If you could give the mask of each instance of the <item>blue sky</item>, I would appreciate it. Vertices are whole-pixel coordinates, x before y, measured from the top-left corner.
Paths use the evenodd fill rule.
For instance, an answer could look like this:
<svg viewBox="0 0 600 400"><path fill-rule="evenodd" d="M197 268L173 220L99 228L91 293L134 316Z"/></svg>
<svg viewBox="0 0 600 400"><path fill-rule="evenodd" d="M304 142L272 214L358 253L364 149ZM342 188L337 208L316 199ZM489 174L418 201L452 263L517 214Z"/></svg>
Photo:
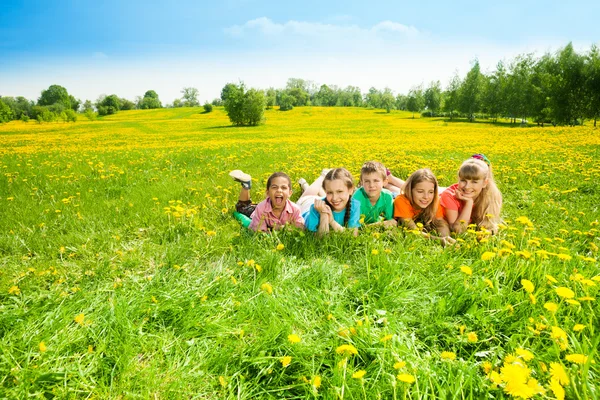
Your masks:
<svg viewBox="0 0 600 400"><path fill-rule="evenodd" d="M61 84L78 98L95 100L101 94L114 94L132 99L150 89L156 90L164 102L171 102L185 86L198 87L202 101L217 97L225 83L243 80L249 87L283 87L288 77L307 79L319 84L354 85L365 91L372 86L406 92L414 85L439 79L444 86L457 70L462 77L477 57L484 70L491 70L499 60L511 60L517 53L554 51L571 41L579 51L585 51L600 40L600 1L553 2L529 1L479 2L328 1L272 2L245 0L157 2L153 1L9 1L0 9L0 95L37 99L41 91L52 84Z"/></svg>

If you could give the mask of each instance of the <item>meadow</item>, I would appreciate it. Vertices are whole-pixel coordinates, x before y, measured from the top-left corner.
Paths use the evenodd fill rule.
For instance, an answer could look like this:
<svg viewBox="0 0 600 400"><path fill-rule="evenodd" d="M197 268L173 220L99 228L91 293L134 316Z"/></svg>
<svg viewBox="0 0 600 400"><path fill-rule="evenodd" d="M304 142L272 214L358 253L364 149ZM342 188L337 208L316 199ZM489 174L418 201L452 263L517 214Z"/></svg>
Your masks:
<svg viewBox="0 0 600 400"><path fill-rule="evenodd" d="M36 124L13 121L0 127L0 398L196 399L321 398L331 399L484 398L600 399L599 232L600 133L592 127L525 127L486 123L413 118L411 113L355 108L300 107L288 112L266 110L266 124L258 127L232 127L222 108L206 114L192 108L128 111L93 121ZM253 175L253 199L262 200L267 176L281 169L294 180L316 178L323 167L345 166L357 177L364 160L380 160L399 178L425 166L434 170L442 186L454 184L461 161L480 151L491 159L496 180L504 198L502 230L494 237L483 237L474 228L457 237L458 245L444 248L408 230L365 227L356 238L345 232L320 239L294 230L255 235L243 229L232 216L239 188L226 173L239 168ZM292 200L300 195L296 185Z"/></svg>

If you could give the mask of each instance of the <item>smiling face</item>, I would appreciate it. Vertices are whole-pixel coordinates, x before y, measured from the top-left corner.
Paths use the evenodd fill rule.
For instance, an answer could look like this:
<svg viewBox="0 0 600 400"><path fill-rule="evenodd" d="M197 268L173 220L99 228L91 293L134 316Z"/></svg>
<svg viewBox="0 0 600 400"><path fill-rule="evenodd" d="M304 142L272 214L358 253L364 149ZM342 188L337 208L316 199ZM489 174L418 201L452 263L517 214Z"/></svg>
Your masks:
<svg viewBox="0 0 600 400"><path fill-rule="evenodd" d="M352 194L352 190L348 188L346 184L343 180L339 179L335 179L333 180L325 180L323 185L326 193L326 198L329 203L332 207L334 211L338 212L344 210L349 199Z"/></svg>
<svg viewBox="0 0 600 400"><path fill-rule="evenodd" d="M274 210L283 210L285 207L287 201L291 195L292 191L290 183L288 179L284 177L276 177L271 180L270 185L267 189L266 194L269 199L270 199L271 205Z"/></svg>
<svg viewBox="0 0 600 400"><path fill-rule="evenodd" d="M380 195L383 188L387 182L387 179L383 178L381 174L377 172L370 173L366 173L362 174L361 179L361 184L370 200L378 200Z"/></svg>
<svg viewBox="0 0 600 400"><path fill-rule="evenodd" d="M412 198L414 205L422 209L426 208L433 202L435 195L435 183L427 181L423 181L412 186L411 192Z"/></svg>
<svg viewBox="0 0 600 400"><path fill-rule="evenodd" d="M470 198L476 200L479 195L482 191L487 185L487 179L480 177L471 177L469 178L459 178L458 186L462 193L464 197Z"/></svg>

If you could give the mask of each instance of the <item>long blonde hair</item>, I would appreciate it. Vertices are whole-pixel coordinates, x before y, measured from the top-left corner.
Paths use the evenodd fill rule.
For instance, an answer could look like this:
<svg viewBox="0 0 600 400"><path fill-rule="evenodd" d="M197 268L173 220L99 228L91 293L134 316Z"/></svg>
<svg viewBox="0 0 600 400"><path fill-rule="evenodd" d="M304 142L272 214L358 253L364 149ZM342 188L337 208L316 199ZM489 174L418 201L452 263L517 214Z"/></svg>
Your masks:
<svg viewBox="0 0 600 400"><path fill-rule="evenodd" d="M458 172L459 179L468 179L473 180L475 179L487 181L486 185L475 200L471 217L472 221L479 226L487 229L493 232L497 231L498 225L501 221L500 215L502 204L502 195L496 184L493 176L491 164L486 163L484 160L477 158L471 158L463 162Z"/></svg>
<svg viewBox="0 0 600 400"><path fill-rule="evenodd" d="M350 217L352 209L352 192L354 188L354 181L351 173L347 169L343 168L336 168L329 171L324 178L322 186L325 190L325 182L330 181L337 180L341 180L350 192L350 196L347 202L344 217L344 227L348 224ZM326 198L325 202L333 211L333 206L329 202Z"/></svg>
<svg viewBox="0 0 600 400"><path fill-rule="evenodd" d="M415 203L412 196L412 190L414 186L422 182L430 182L434 184L434 197L432 201L416 218L415 222L420 222L425 226L429 226L434 221L439 204L438 191L438 180L430 169L424 168L426 169L420 169L412 173L405 182L403 189L403 195L409 200L412 207L415 208L420 208Z"/></svg>

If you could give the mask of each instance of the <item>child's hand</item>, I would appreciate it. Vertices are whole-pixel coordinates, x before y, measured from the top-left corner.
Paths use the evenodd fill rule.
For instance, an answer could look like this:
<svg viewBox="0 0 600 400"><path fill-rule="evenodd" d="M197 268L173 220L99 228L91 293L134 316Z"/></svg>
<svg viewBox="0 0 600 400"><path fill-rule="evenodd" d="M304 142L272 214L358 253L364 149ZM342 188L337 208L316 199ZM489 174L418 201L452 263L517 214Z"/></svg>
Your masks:
<svg viewBox="0 0 600 400"><path fill-rule="evenodd" d="M459 200L464 201L472 201L474 200L470 197L466 196L464 192L459 188L458 187L455 191L454 197Z"/></svg>
<svg viewBox="0 0 600 400"><path fill-rule="evenodd" d="M384 227L389 228L398 226L397 225L397 221L393 219L389 220L387 220L383 222Z"/></svg>
<svg viewBox="0 0 600 400"><path fill-rule="evenodd" d="M327 211L328 209L330 214L332 212L325 202L324 200L320 199L316 199L314 202L314 207L316 211L320 214L327 213Z"/></svg>
<svg viewBox="0 0 600 400"><path fill-rule="evenodd" d="M443 246L452 245L453 245L457 242L456 241L454 238L447 236L440 238L440 241Z"/></svg>

